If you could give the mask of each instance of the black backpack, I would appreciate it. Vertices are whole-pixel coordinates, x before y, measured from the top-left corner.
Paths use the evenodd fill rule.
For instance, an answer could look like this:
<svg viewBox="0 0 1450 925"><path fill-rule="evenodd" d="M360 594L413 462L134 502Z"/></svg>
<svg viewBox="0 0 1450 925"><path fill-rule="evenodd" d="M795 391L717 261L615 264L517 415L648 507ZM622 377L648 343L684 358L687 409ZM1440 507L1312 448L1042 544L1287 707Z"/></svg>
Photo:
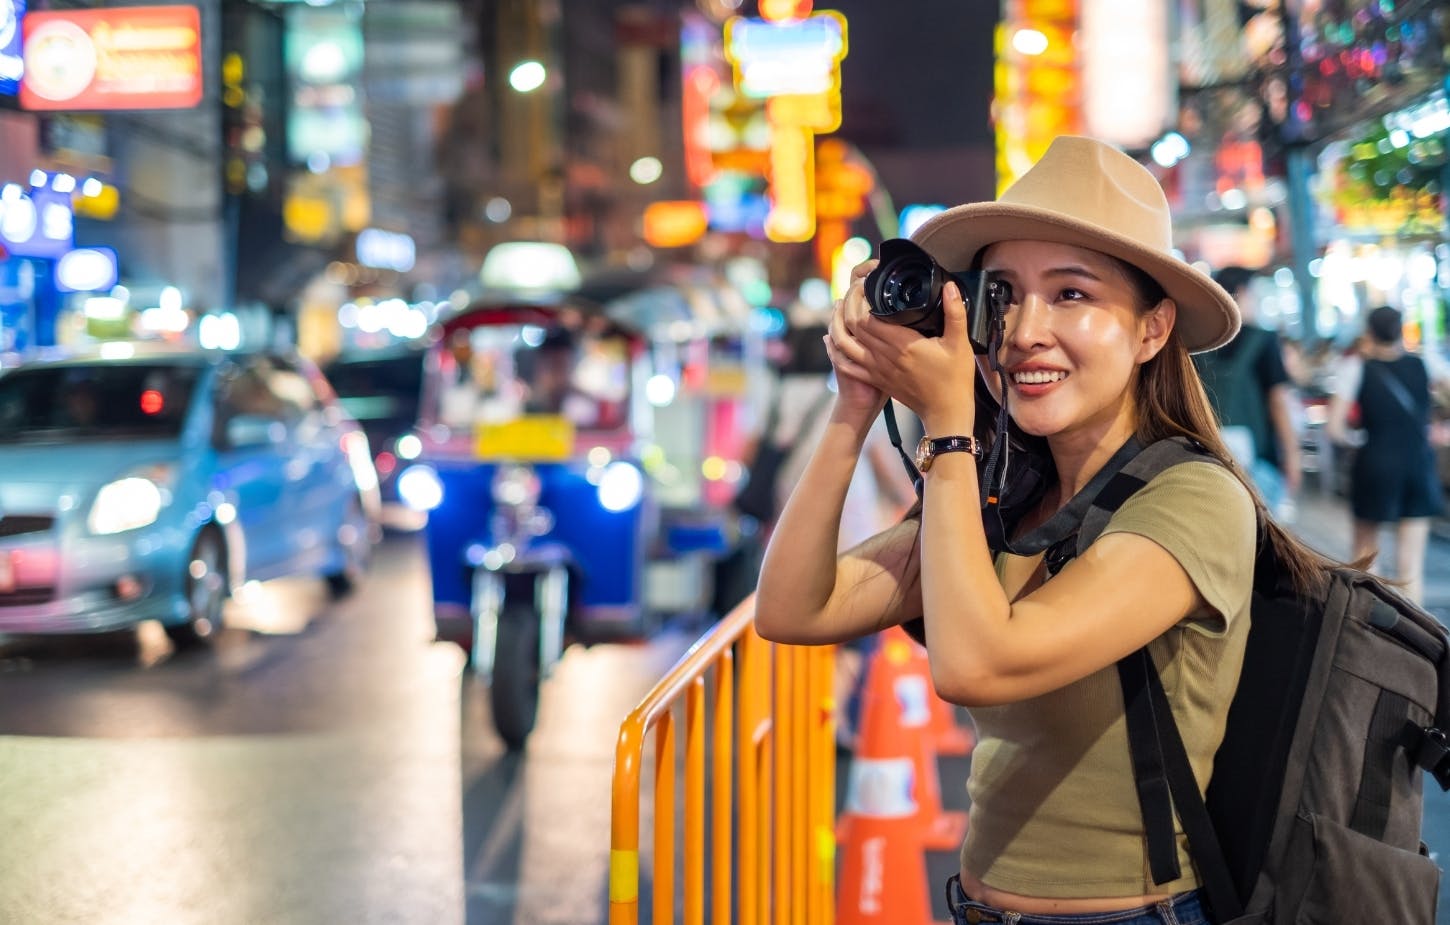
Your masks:
<svg viewBox="0 0 1450 925"><path fill-rule="evenodd" d="M1134 770L1155 883L1165 883L1179 876L1172 818L1176 810L1216 923L1434 923L1440 872L1420 838L1423 803L1421 769L1450 791L1450 674L1446 629L1434 618L1362 571L1337 568L1323 593L1307 599L1294 594L1270 546L1261 539L1256 558L1249 634L1243 669L1205 799L1199 791L1155 666L1145 647L1119 662ZM1187 439L1171 439L1141 448L1131 440L1061 512L1012 546L1017 553L1044 552L1050 574L1089 546L1119 507L1157 474L1178 463L1217 459Z"/></svg>

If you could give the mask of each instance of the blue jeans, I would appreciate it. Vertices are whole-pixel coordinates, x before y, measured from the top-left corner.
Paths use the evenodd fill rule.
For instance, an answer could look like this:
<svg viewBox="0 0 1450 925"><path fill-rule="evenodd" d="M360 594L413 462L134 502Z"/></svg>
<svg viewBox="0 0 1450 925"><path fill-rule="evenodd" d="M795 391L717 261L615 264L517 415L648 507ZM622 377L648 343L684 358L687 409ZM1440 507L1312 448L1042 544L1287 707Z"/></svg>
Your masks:
<svg viewBox="0 0 1450 925"><path fill-rule="evenodd" d="M1035 914L1007 911L969 899L962 890L958 875L953 875L947 882L947 901L955 925L977 925L981 923L1004 923L1008 925L1121 925L1211 925L1201 901L1201 891L1183 893L1153 905L1120 911L1070 914Z"/></svg>

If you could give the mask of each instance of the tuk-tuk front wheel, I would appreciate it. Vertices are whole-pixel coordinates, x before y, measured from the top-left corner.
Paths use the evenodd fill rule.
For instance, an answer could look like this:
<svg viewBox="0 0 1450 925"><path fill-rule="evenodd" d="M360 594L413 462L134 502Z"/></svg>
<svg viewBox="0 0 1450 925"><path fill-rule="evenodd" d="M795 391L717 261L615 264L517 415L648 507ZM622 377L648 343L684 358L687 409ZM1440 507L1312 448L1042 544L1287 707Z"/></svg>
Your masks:
<svg viewBox="0 0 1450 925"><path fill-rule="evenodd" d="M494 724L499 735L511 750L521 749L535 724L540 690L540 618L530 603L519 601L505 602L497 623L496 646L490 690L490 698Z"/></svg>

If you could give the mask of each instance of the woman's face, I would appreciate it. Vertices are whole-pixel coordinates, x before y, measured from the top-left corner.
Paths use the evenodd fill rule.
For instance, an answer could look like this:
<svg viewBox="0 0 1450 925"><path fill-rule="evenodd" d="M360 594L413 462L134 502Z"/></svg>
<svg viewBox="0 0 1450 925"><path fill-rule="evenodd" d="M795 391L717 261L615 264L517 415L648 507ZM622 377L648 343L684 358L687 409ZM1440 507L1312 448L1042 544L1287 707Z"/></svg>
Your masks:
<svg viewBox="0 0 1450 925"><path fill-rule="evenodd" d="M1010 284L1012 298L1005 315L1005 336L999 359L1007 376L1010 414L1027 434L1050 437L1080 433L1093 440L1135 426L1133 388L1136 368L1160 350L1168 335L1176 309L1167 299L1152 312L1140 312L1136 290L1121 266L1113 259L1089 249L1044 242L1011 240L987 248L982 268L992 277ZM983 373L996 396L999 380Z"/></svg>

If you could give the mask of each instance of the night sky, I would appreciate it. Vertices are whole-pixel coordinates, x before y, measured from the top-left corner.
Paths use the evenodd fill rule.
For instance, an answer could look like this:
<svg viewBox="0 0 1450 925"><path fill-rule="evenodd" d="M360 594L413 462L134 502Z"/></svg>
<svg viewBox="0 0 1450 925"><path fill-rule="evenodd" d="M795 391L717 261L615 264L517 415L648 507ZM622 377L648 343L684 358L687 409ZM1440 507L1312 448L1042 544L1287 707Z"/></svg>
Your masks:
<svg viewBox="0 0 1450 925"><path fill-rule="evenodd" d="M988 120L992 85L992 32L998 17L999 0L838 0L816 4L818 9L837 9L847 18L849 50L843 65L842 88L845 113L841 134L863 145L898 145L909 148L934 148L992 144L992 131Z"/></svg>
<svg viewBox="0 0 1450 925"><path fill-rule="evenodd" d="M854 143L870 161L897 208L912 203L956 204L995 197L994 141L990 115L993 81L993 31L998 15L998 0L840 0L816 5L818 9L837 8L848 20L848 53L842 65L843 123L837 135Z"/></svg>

